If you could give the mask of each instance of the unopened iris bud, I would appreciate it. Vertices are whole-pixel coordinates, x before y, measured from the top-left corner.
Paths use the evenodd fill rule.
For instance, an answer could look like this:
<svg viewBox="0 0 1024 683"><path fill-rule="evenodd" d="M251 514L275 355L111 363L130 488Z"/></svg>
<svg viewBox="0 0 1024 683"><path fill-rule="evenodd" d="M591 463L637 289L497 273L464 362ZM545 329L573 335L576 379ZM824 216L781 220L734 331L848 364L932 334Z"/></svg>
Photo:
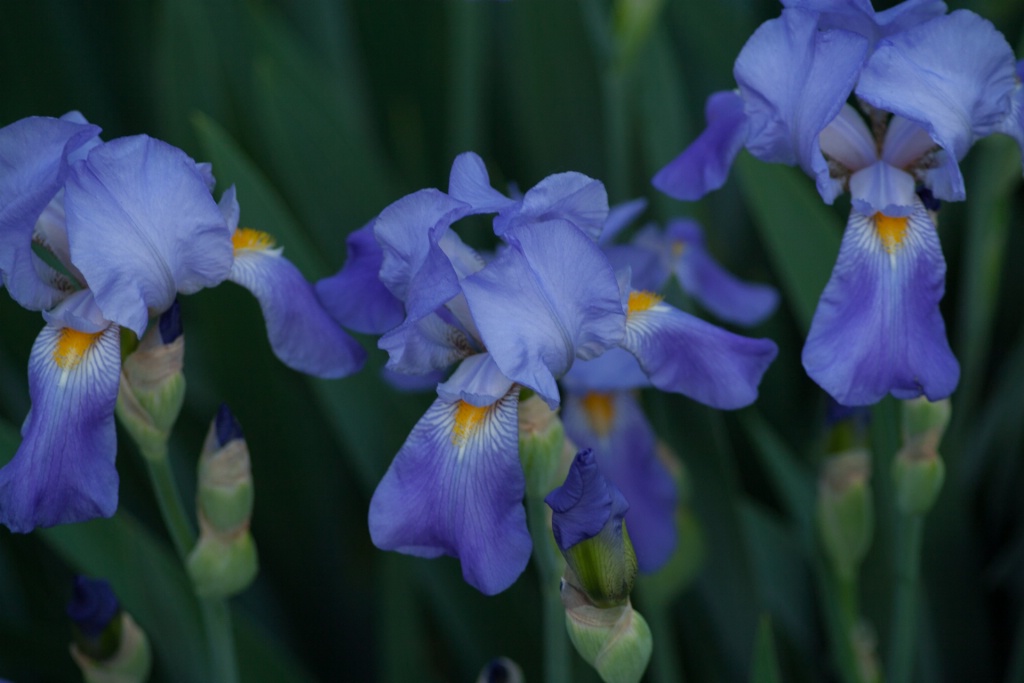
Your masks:
<svg viewBox="0 0 1024 683"><path fill-rule="evenodd" d="M136 348L123 362L116 410L118 417L146 457L164 457L166 453L166 442L181 410L185 392L185 379L183 374L184 346L179 305L176 299L172 306L161 315L157 323L148 329Z"/></svg>
<svg viewBox="0 0 1024 683"><path fill-rule="evenodd" d="M254 493L248 448L239 424L226 405L222 405L208 432L198 466L197 512L201 537L187 559L187 568L198 595L210 597L225 597L241 591L249 585L258 572L258 555L249 527L254 501Z"/></svg>
<svg viewBox="0 0 1024 683"><path fill-rule="evenodd" d="M950 417L950 405L948 399L932 403L922 398L904 402L903 414L903 432L904 444L893 462L893 476L896 486L897 505L903 514L924 514L932 507L944 481L945 466L937 451Z"/></svg>
<svg viewBox="0 0 1024 683"><path fill-rule="evenodd" d="M826 552L840 576L848 580L853 579L859 565L870 546L873 533L873 500L869 482L870 474L870 460L868 452L863 449L854 449L834 456L827 461L819 481L819 488L817 512L819 528Z"/></svg>
<svg viewBox="0 0 1024 683"><path fill-rule="evenodd" d="M531 392L528 398L520 398L519 409L519 455L526 479L527 495L531 497L541 497L551 490L558 472L565 438L563 425L556 411L551 410L543 399Z"/></svg>
<svg viewBox="0 0 1024 683"><path fill-rule="evenodd" d="M550 493L544 500L553 511L552 526L555 540L567 563L566 581L583 591L592 603L600 607L610 607L625 604L636 580L637 559L624 524L624 517L629 506L622 494L600 473L595 456L589 448L576 454L564 484Z"/></svg>
<svg viewBox="0 0 1024 683"><path fill-rule="evenodd" d="M521 669L515 662L506 657L499 657L489 662L480 673L475 683L523 683L525 680Z"/></svg>
<svg viewBox="0 0 1024 683"><path fill-rule="evenodd" d="M592 666L606 683L637 683L642 677L649 663L653 643L650 629L640 613L634 610L628 600L622 605L609 608L600 608L590 603L589 598L575 587L563 581L562 598L566 608L566 625L571 640L579 655Z"/></svg>
<svg viewBox="0 0 1024 683"><path fill-rule="evenodd" d="M73 624L73 641L70 648L72 657L82 670L86 683L135 683L147 680L151 665L151 655L148 639L130 616L122 611L114 593L107 581L76 577L72 598L67 607L67 613Z"/></svg>

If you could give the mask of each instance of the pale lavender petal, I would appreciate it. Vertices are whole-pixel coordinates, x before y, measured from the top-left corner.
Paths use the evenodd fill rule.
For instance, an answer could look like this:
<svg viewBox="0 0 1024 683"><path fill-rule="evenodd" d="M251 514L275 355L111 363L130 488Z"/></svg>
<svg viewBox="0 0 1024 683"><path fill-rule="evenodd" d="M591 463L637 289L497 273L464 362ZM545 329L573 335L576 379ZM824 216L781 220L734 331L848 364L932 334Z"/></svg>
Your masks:
<svg viewBox="0 0 1024 683"><path fill-rule="evenodd" d="M94 333L101 332L109 326L110 322L104 318L90 290L80 290L69 295L48 311L43 311L42 314L47 323L55 327L69 327L87 333Z"/></svg>
<svg viewBox="0 0 1024 683"><path fill-rule="evenodd" d="M812 379L843 405L867 405L877 402L890 393L902 400L924 395L931 401L946 397L956 388L960 369L947 341L939 304L944 292L945 264L936 232L920 202L901 233L900 223L884 222L879 230L877 220L853 212L846 229L839 257L819 304L803 351L803 365Z"/></svg>
<svg viewBox="0 0 1024 683"><path fill-rule="evenodd" d="M748 133L747 118L744 112L744 101L736 91L722 91L710 95L705 110L707 127L694 142L655 175L652 181L654 187L674 198L687 201L695 201L724 184L734 159L747 141Z"/></svg>
<svg viewBox="0 0 1024 683"><path fill-rule="evenodd" d="M220 283L227 277L233 260L230 234L223 217L194 161L177 148L144 135L114 140L92 150L85 161L73 166L66 185L65 208L73 263L86 278L106 318L143 335L151 311L161 312L169 307L178 293L189 294Z"/></svg>
<svg viewBox="0 0 1024 683"><path fill-rule="evenodd" d="M918 200L915 190L915 180L910 174L883 161L879 161L851 175L849 183L852 203L855 210L865 215L880 213L890 216L907 216L912 213Z"/></svg>
<svg viewBox="0 0 1024 683"><path fill-rule="evenodd" d="M598 240L609 213L607 193L602 183L580 173L566 172L548 176L526 193L521 202L501 212L494 220L495 233L500 236L518 225L555 220L568 221L594 240Z"/></svg>
<svg viewBox="0 0 1024 683"><path fill-rule="evenodd" d="M512 386L512 381L503 375L488 352L469 356L462 361L448 380L437 386L437 393L440 398L447 401L464 401L474 406L486 406L492 404L508 393Z"/></svg>
<svg viewBox="0 0 1024 683"><path fill-rule="evenodd" d="M29 117L0 129L0 275L13 298L24 307L34 310L43 310L51 307L66 294L67 287L57 286L62 277L42 263L32 252L33 233L40 216L60 192L68 172L68 157L95 140L100 131L97 126L45 117Z"/></svg>
<svg viewBox="0 0 1024 683"><path fill-rule="evenodd" d="M654 433L634 394L623 391L612 393L567 394L562 413L566 434L579 448L592 448L601 471L624 496L629 505L625 520L641 571L648 573L656 571L668 560L677 543L675 513L678 501L678 493L672 476L656 454Z"/></svg>
<svg viewBox="0 0 1024 683"><path fill-rule="evenodd" d="M612 268L598 246L580 230L568 222L555 220L543 223L523 224L505 235L511 245L482 270L462 282L463 290L485 346L505 376L536 391L551 405L557 404L558 394L555 379L568 371L575 357L591 358L616 345L622 339L624 318L618 284Z"/></svg>
<svg viewBox="0 0 1024 683"><path fill-rule="evenodd" d="M781 0L786 8L798 8L819 13L819 25L822 29L839 28L856 32L870 39L873 45L879 39L946 13L946 4L938 0L906 0L891 8L882 12L875 12L869 0Z"/></svg>
<svg viewBox="0 0 1024 683"><path fill-rule="evenodd" d="M919 124L946 153L937 159L940 164L925 175L925 182L936 196L947 201L964 199L964 186L958 163L977 139L996 131L1012 108L1012 96L1016 83L1013 54L1004 37L986 20L971 12L960 10L881 40L865 66L857 87L858 96L878 108L898 114Z"/></svg>
<svg viewBox="0 0 1024 683"><path fill-rule="evenodd" d="M237 249L229 279L249 290L258 300L265 320L269 341L276 356L289 367L302 372L324 378L338 378L346 376L361 368L366 356L364 349L332 319L320 304L312 287L294 265L273 249Z"/></svg>
<svg viewBox="0 0 1024 683"><path fill-rule="evenodd" d="M1017 84L1013 92L1010 111L1000 125L998 131L1011 137L1016 141L1022 152L1022 162L1024 162L1024 86L1022 82L1024 78L1024 59L1016 64Z"/></svg>
<svg viewBox="0 0 1024 683"><path fill-rule="evenodd" d="M532 551L522 499L525 493L525 479L518 457L518 391L514 391L490 407L479 407L437 399L412 431L377 488L370 502L369 523L371 538L377 547L423 557L452 556L460 559L465 580L486 594L496 594L508 588L525 569Z"/></svg>
<svg viewBox="0 0 1024 683"><path fill-rule="evenodd" d="M626 202L621 203L609 208L609 212L599 239L599 243L605 245L609 243L625 228L640 216L646 208L648 203L645 198L637 198Z"/></svg>
<svg viewBox="0 0 1024 683"><path fill-rule="evenodd" d="M736 60L734 74L744 100L748 126L747 150L763 161L799 165L815 179L819 193L826 202L831 203L842 190L842 182L832 178L819 146L819 135L839 114L855 85L868 49L868 40L861 35L838 29L818 30L816 15L798 10L785 10L780 18L763 23L751 37Z"/></svg>
<svg viewBox="0 0 1024 683"><path fill-rule="evenodd" d="M484 161L474 152L465 152L456 157L451 169L449 181L449 196L472 206L475 212L484 213L496 213L516 203L516 201L504 195L492 187Z"/></svg>
<svg viewBox="0 0 1024 683"><path fill-rule="evenodd" d="M378 346L389 354L387 368L395 373L420 375L447 368L454 363L476 352L471 341L463 331L443 319L437 314L432 314L417 320L408 320L383 335L378 342Z"/></svg>
<svg viewBox="0 0 1024 683"><path fill-rule="evenodd" d="M590 360L577 360L562 379L563 384L570 390L578 393L593 392L607 392L634 389L650 386L650 381L634 355L622 348L613 348Z"/></svg>
<svg viewBox="0 0 1024 683"><path fill-rule="evenodd" d="M680 393L712 407L724 409L735 409L751 404L757 397L757 388L762 376L777 354L778 349L772 340L743 337L724 330L660 302L650 304L647 296L641 296L642 305L634 305L632 296L623 347L635 355L654 386L664 391Z"/></svg>
<svg viewBox="0 0 1024 683"><path fill-rule="evenodd" d="M397 326L402 322L405 312L403 304L381 282L379 274L383 258L383 253L374 235L372 222L349 235L346 241L347 249L347 258L343 267L334 275L316 282L315 288L318 298L327 311L340 323L349 329L370 334L381 334Z"/></svg>
<svg viewBox="0 0 1024 683"><path fill-rule="evenodd" d="M875 141L862 116L850 104L844 104L838 116L820 133L819 140L822 152L827 159L833 159L850 171L857 171L873 164L879 158Z"/></svg>
<svg viewBox="0 0 1024 683"><path fill-rule="evenodd" d="M22 429L23 441L13 459L0 470L0 523L17 532L28 532L36 528L111 516L116 511L118 496L118 475L115 467L116 439L114 412L120 377L120 344L118 327L112 325L102 332L91 335L47 325L34 342L29 362L29 386L32 408Z"/></svg>

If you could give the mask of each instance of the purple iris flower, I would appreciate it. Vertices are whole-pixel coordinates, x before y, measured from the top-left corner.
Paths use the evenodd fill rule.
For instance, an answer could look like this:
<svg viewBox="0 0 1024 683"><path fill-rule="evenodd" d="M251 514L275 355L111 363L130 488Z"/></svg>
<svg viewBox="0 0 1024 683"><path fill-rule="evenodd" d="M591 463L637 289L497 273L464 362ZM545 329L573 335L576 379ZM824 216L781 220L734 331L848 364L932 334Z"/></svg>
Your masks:
<svg viewBox="0 0 1024 683"><path fill-rule="evenodd" d="M629 290L627 273L619 277L596 241L609 213L603 185L576 172L548 177L517 200L492 189L481 159L466 153L454 162L449 194L429 189L410 194L383 210L373 227L381 252L379 279L404 308L405 320L382 336L378 345L388 352L390 371L423 375L456 365L448 379L437 386L438 398L406 440L372 498L369 517L371 536L378 547L426 557L449 555L460 558L465 579L486 594L507 588L525 568L531 548L522 501L526 484L518 457L517 406L520 387L530 388L554 408L561 399L556 381L577 361L594 358L621 346L635 353L654 385L687 394L719 407L738 407L755 399L757 382L775 354L774 344L765 340L744 340L661 305L657 297ZM462 217L495 212L494 228L501 241L495 254L479 254L464 243L451 226ZM330 289L319 290L330 309Z"/></svg>
<svg viewBox="0 0 1024 683"><path fill-rule="evenodd" d="M695 200L723 184L737 152L743 147L762 161L798 165L814 179L819 193L827 203L849 190L853 208L836 266L815 314L802 358L809 375L842 404L874 403L889 393L901 399L925 394L931 401L950 395L959 380L959 366L949 347L938 306L944 292L945 267L932 215L919 197L923 192L941 200L962 200L966 194L958 164L976 140L996 132L1010 134L1024 147L1021 88L1012 51L1003 36L987 21L967 10L945 14L945 4L931 0L909 0L885 12L875 12L866 0L789 0L781 16L762 25L744 46L733 68L739 90L712 94L707 106L708 127L694 143L654 177L655 186L678 199ZM854 95L857 108L847 102Z"/></svg>
<svg viewBox="0 0 1024 683"><path fill-rule="evenodd" d="M74 112L60 119L32 117L0 129L0 271L11 296L26 308L41 311L47 323L33 345L29 362L29 385L32 408L22 427L22 442L13 459L0 470L0 522L15 532L112 515L117 507L118 483L114 418L121 369L120 330L124 327L141 337L153 316L169 309L178 294L191 294L231 277L253 289L266 310L267 287L296 287L295 278L262 265L232 246L232 230L211 194L213 179L208 166L197 164L179 149L143 135L101 142L98 129ZM298 323L294 315L271 310L267 317L272 341L286 362L313 373L334 375L339 362L303 352L277 329L281 320ZM354 369L351 359L345 359L343 368Z"/></svg>

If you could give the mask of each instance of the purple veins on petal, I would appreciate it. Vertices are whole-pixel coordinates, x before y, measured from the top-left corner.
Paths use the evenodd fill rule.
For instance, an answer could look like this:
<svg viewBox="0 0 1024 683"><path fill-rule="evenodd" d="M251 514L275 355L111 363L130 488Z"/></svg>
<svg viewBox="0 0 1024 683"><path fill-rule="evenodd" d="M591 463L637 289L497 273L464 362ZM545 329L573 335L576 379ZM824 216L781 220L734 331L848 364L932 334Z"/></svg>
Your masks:
<svg viewBox="0 0 1024 683"><path fill-rule="evenodd" d="M905 218L851 214L835 268L818 305L803 353L803 363L808 375L836 400L844 405L866 405L877 402L889 393L902 400L924 395L931 401L946 397L954 390L959 378L959 367L947 341L939 304L944 292L945 264L934 226L920 201L913 215Z"/></svg>
<svg viewBox="0 0 1024 683"><path fill-rule="evenodd" d="M0 470L0 523L21 534L37 528L112 516L116 510L118 497L118 475L115 467L116 439L114 412L120 377L120 341L118 327L114 324L97 333L84 333L71 328L46 325L39 334L33 346L29 362L29 385L32 408L22 428L22 442L13 459Z"/></svg>
<svg viewBox="0 0 1024 683"><path fill-rule="evenodd" d="M496 594L508 588L526 568L532 548L522 501L525 491L525 479L518 457L518 390L514 389L494 404L477 407L463 401L436 400L412 431L377 488L370 503L369 526L372 540L377 547L422 557L454 556L460 560L465 580L486 594Z"/></svg>
<svg viewBox="0 0 1024 683"><path fill-rule="evenodd" d="M724 409L735 409L751 404L757 397L757 388L764 373L777 354L777 346L770 340L749 338L734 334L662 303L661 298L649 292L634 291L629 296L626 335L621 345L635 355L654 386L664 391L680 393L712 407Z"/></svg>

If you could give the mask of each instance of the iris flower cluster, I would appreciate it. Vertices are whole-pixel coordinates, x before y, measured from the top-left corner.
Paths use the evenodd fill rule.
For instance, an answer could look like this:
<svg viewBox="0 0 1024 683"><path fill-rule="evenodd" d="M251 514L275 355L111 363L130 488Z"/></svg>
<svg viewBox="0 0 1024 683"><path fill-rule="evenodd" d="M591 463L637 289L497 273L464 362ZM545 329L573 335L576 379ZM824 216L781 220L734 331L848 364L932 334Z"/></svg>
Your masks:
<svg viewBox="0 0 1024 683"><path fill-rule="evenodd" d="M361 367L364 351L322 309L313 289L264 232L238 227L239 207L232 187L217 204L211 193L215 182L209 165L196 163L178 148L144 135L101 141L98 129L75 111L60 118L25 118L0 130L0 275L12 298L27 309L41 311L45 323L32 348L28 369L31 410L21 429L22 441L13 459L0 470L0 523L15 531L110 516L118 505L114 411L119 389L122 332L142 337L152 319L170 308L179 294L191 294L229 279L249 289L261 304L273 350L284 363L298 370L324 377L340 377Z"/></svg>
<svg viewBox="0 0 1024 683"><path fill-rule="evenodd" d="M810 377L842 404L866 406L890 394L902 399L924 395L933 401L950 395L959 380L959 366L950 349L939 307L945 284L945 263L934 225L939 202L965 199L964 182L958 164L977 140L995 133L1007 134L1024 146L1022 71L1005 39L988 21L965 9L947 14L945 4L936 0L911 0L877 13L868 0L785 0L782 15L759 26L741 51L733 67L738 89L713 94L706 103L707 129L653 179L657 187L677 199L695 200L724 184L735 155L743 148L762 161L800 166L812 178L823 201L831 204L842 192L850 192L852 208L835 268L819 302L803 352L803 364Z"/></svg>
<svg viewBox="0 0 1024 683"><path fill-rule="evenodd" d="M437 387L437 398L413 429L372 496L369 515L370 533L377 547L424 557L450 555L460 559L465 580L487 594L499 593L513 583L528 563L532 547L523 504L525 479L518 455L518 401L521 389L529 389L554 408L562 401L557 382L576 362L618 352L630 355L651 387L684 394L714 407L736 408L754 401L758 383L777 351L774 342L737 336L667 305L656 293L633 287L629 267L616 270L598 242L610 212L603 184L579 173L552 174L518 199L493 189L481 158L469 152L454 160L447 193L431 188L415 192L390 205L351 244L350 260L336 277L319 283L317 291L328 310L350 315L340 321L352 327L355 318L369 326L368 314L350 311L346 298L354 287L367 294L360 307L390 312L375 321L382 327L401 320L383 333L378 345L389 353L388 369L399 373L427 375L456 366ZM464 243L452 226L462 218L493 213L493 230L500 243L495 253L480 253Z"/></svg>

